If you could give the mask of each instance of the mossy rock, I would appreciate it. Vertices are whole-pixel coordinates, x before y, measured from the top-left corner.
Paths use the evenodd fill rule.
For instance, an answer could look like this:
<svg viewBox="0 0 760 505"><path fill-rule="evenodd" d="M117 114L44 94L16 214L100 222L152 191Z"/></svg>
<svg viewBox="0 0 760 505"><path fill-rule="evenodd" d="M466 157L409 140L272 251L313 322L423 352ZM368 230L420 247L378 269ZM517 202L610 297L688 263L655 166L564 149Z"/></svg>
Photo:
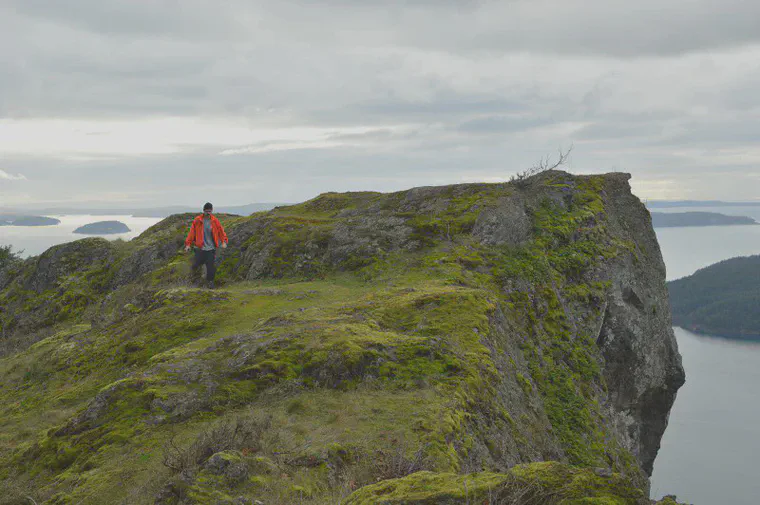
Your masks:
<svg viewBox="0 0 760 505"><path fill-rule="evenodd" d="M607 477L597 476L592 469L574 467L556 462L545 462L517 466L508 473L500 474L485 472L465 475L448 473L420 472L398 479L387 480L358 490L344 501L342 505L456 505L511 502L529 505L640 505L646 502L643 492L628 479L618 474Z"/></svg>
<svg viewBox="0 0 760 505"><path fill-rule="evenodd" d="M680 502L677 501L677 497L673 495L668 495L661 498L663 499L658 501L653 505L685 505Z"/></svg>
<svg viewBox="0 0 760 505"><path fill-rule="evenodd" d="M460 475L452 473L438 473L423 471L402 478L388 480L362 488L354 493L344 501L342 505L371 505L375 504L400 505L455 505L467 503L467 500L482 500L487 498L490 493L494 492L507 482L509 476L504 474L484 473L465 475Z"/></svg>

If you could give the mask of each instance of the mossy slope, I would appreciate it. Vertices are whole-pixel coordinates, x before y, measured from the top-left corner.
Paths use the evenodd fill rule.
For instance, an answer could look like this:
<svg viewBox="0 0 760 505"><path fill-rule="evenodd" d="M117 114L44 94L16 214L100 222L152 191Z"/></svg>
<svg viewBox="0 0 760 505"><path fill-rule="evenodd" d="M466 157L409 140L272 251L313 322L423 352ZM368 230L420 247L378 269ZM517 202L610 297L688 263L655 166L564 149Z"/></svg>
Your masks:
<svg viewBox="0 0 760 505"><path fill-rule="evenodd" d="M504 184L421 188L387 195L375 193L326 194L306 203L244 217L222 216L232 245L218 257L221 289L207 292L188 283L187 257L179 251L191 216L172 216L130 243L78 242L60 246L5 273L0 297L5 334L0 357L0 485L12 490L0 501L24 503L26 495L41 503L234 503L257 499L265 503L336 503L367 484L426 470L406 479L450 480L446 475L475 475L472 485L502 485L530 472L562 480L563 503L644 503L645 474L641 470L661 432L639 435L647 427L622 425L622 413L648 406L609 385L609 364L606 328L617 331L609 314L620 289L619 271L660 258L636 229L635 219L649 219L643 206L634 208L635 220L616 215L612 201L630 189L619 176L576 177L551 171L520 187ZM661 389L678 385L677 350L668 347L659 358L670 366L648 380ZM390 481L354 493L348 503L369 503L363 496L392 485ZM543 460L567 463L510 468L517 464ZM586 491L567 483L579 479L594 480ZM582 468L605 468L611 477L599 477ZM640 292L649 306L667 312Z"/></svg>
<svg viewBox="0 0 760 505"><path fill-rule="evenodd" d="M573 467L557 462L543 462L514 466L509 472L502 474L485 472L470 474L436 473L425 471L363 487L345 500L344 505L448 505L475 504L570 505L634 505L648 502L641 489L637 488L630 480L619 474L611 474L590 469ZM678 504L670 497L654 505Z"/></svg>

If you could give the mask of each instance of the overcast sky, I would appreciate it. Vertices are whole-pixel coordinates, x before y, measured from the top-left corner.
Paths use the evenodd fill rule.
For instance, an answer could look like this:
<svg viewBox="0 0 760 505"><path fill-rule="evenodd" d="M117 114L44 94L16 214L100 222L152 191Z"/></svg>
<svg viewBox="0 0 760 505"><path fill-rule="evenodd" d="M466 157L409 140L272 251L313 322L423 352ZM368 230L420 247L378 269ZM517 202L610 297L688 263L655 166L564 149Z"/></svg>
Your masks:
<svg viewBox="0 0 760 505"><path fill-rule="evenodd" d="M370 190L388 191L423 185L503 180L559 148L574 145L568 169L576 173L623 171L633 173L632 185L640 198L760 200L760 2L737 0L503 0L496 2L469 0L128 0L0 0L0 207L30 207L48 205L119 206L300 201L325 191Z"/></svg>

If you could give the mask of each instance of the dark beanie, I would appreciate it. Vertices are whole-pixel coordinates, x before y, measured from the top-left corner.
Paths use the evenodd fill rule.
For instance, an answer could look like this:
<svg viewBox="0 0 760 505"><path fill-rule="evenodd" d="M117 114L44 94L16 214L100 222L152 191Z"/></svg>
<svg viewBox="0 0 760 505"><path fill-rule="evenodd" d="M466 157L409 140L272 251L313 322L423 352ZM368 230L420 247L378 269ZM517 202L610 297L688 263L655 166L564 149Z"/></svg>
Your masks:
<svg viewBox="0 0 760 505"><path fill-rule="evenodd" d="M204 211L208 209L213 209L213 205L209 202L208 202L204 204L203 209Z"/></svg>

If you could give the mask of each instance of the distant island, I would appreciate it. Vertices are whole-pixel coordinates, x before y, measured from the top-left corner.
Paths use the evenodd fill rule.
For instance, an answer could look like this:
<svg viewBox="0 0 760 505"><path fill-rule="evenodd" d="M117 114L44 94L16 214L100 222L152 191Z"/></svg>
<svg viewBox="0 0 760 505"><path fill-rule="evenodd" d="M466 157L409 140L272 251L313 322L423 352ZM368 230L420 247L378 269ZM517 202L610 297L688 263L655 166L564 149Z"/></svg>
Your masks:
<svg viewBox="0 0 760 505"><path fill-rule="evenodd" d="M690 276L668 283L673 320L673 324L695 332L734 338L751 339L760 339L760 255L729 259L699 270Z"/></svg>
<svg viewBox="0 0 760 505"><path fill-rule="evenodd" d="M180 205L146 208L100 208L78 207L55 207L31 209L23 209L29 214L80 215L111 216L127 215L137 217L165 218L171 215L192 212L200 213L204 202L200 201L194 206ZM285 203L277 203L271 202L253 203L242 205L226 205L222 202L213 202L215 206L215 213L237 214L242 216L246 216L256 212L270 210L278 206L289 204ZM6 214L11 214L11 209L0 206L0 217Z"/></svg>
<svg viewBox="0 0 760 505"><path fill-rule="evenodd" d="M127 225L119 221L102 221L88 224L75 229L73 233L93 235L114 234L125 233L131 231Z"/></svg>
<svg viewBox="0 0 760 505"><path fill-rule="evenodd" d="M60 220L53 218L42 216L24 215L2 214L0 217L0 226L51 226L60 224Z"/></svg>
<svg viewBox="0 0 760 505"><path fill-rule="evenodd" d="M741 216L733 216L710 212L693 212L671 213L665 213L651 212L653 227L677 227L700 226L750 225L760 224L751 217Z"/></svg>
<svg viewBox="0 0 760 505"><path fill-rule="evenodd" d="M213 209L215 213L235 214L237 215L246 216L256 212L270 210L278 206L288 204L280 203L252 203L252 204L232 206L220 204ZM201 207L177 206L148 209L138 209L131 213L133 217L167 217L174 214L193 212L201 213Z"/></svg>
<svg viewBox="0 0 760 505"><path fill-rule="evenodd" d="M760 206L760 201L740 201L730 202L715 200L707 200L703 201L697 200L650 200L645 204L650 208L666 208L689 207L749 207Z"/></svg>

